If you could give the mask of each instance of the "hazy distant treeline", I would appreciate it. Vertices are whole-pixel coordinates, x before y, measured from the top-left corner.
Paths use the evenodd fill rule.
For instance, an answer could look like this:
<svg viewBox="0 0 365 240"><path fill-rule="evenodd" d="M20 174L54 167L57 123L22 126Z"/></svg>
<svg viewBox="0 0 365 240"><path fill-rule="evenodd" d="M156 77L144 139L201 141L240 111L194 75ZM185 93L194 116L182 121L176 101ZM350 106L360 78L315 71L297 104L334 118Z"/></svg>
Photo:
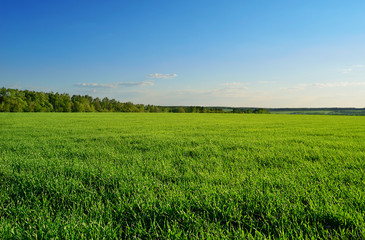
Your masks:
<svg viewBox="0 0 365 240"><path fill-rule="evenodd" d="M50 92L50 93L4 88L4 87L0 89L0 112L173 112L182 113L186 112L191 113L221 113L226 112L223 108L201 107L197 106L185 107L171 107L148 105L138 104L134 104L130 102L120 102L114 99L109 99L106 97L102 99L92 97L87 95L75 95L71 96L66 93L61 94ZM265 109L244 109L234 108L229 112L240 113L270 113Z"/></svg>

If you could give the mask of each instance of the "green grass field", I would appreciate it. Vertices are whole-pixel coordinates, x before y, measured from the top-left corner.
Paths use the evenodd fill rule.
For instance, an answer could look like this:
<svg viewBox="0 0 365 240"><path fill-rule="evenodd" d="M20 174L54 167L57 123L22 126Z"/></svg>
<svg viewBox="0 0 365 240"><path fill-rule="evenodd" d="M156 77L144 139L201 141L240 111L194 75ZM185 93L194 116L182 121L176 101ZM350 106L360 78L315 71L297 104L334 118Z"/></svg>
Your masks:
<svg viewBox="0 0 365 240"><path fill-rule="evenodd" d="M4 239L74 239L153 238L163 239L200 238L204 239L219 238L314 238L327 238L365 239L365 117L336 116L209 114L87 113L0 113L0 236Z"/></svg>

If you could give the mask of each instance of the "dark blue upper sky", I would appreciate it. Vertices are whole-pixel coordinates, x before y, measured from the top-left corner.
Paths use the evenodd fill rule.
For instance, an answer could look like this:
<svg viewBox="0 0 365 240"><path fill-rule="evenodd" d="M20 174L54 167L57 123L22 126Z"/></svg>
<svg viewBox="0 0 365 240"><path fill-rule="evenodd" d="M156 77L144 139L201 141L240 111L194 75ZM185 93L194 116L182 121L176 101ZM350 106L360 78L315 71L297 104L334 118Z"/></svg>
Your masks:
<svg viewBox="0 0 365 240"><path fill-rule="evenodd" d="M295 107L348 106L365 107L365 27L365 1L171 1L13 1L1 0L0 5L0 85L14 88L64 92L114 98L123 101L168 105L221 105L240 106Z"/></svg>

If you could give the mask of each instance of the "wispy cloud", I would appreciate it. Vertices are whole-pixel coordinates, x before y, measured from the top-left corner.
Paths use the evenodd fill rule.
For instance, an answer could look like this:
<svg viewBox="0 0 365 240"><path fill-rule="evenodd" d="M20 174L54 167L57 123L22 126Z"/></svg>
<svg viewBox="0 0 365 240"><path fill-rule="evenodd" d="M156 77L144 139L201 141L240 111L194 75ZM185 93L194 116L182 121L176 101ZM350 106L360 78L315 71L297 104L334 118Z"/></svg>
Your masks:
<svg viewBox="0 0 365 240"><path fill-rule="evenodd" d="M247 94L247 92L248 88L246 87L229 87L225 88L213 90L211 92L212 95L223 97L233 97L233 98L245 96L243 95Z"/></svg>
<svg viewBox="0 0 365 240"><path fill-rule="evenodd" d="M344 87L361 86L365 86L365 82L335 82L331 83L319 83L301 84L292 87L284 88L282 89L291 90L301 90L309 88L327 88L340 87Z"/></svg>
<svg viewBox="0 0 365 240"><path fill-rule="evenodd" d="M154 73L152 74L148 74L149 79L150 78L159 79L169 79L176 78L178 75L176 73L172 74L166 74L158 73Z"/></svg>
<svg viewBox="0 0 365 240"><path fill-rule="evenodd" d="M346 74L353 72L355 69L364 68L365 68L365 65L359 64L355 65L352 66L347 68L341 69L341 73Z"/></svg>
<svg viewBox="0 0 365 240"><path fill-rule="evenodd" d="M141 81L139 82L124 82L106 83L108 84L100 83L80 83L75 85L81 87L100 88L110 88L127 87L131 87L135 86L140 87L151 86L155 85L153 81Z"/></svg>
<svg viewBox="0 0 365 240"><path fill-rule="evenodd" d="M203 90L197 89L191 89L179 90L175 91L176 96L177 95L183 95L187 96L192 95L200 95L204 96L221 97L231 97L235 98L236 97L241 97L248 93L248 88L246 87L224 87L226 88L212 89Z"/></svg>
<svg viewBox="0 0 365 240"><path fill-rule="evenodd" d="M221 85L233 87L242 86L249 85L247 83L241 82L232 82L228 83L224 83Z"/></svg>
<svg viewBox="0 0 365 240"><path fill-rule="evenodd" d="M259 84L274 84L277 82L275 81L258 81Z"/></svg>
<svg viewBox="0 0 365 240"><path fill-rule="evenodd" d="M353 68L343 68L345 69L341 69L341 73L345 74L349 73L353 71Z"/></svg>

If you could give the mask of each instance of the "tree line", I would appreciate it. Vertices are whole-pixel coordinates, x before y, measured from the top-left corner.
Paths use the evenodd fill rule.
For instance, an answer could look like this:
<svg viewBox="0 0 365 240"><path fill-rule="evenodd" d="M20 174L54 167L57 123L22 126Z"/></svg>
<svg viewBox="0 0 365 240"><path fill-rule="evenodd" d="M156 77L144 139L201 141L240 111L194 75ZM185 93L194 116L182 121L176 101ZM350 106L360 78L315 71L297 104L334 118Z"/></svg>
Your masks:
<svg viewBox="0 0 365 240"><path fill-rule="evenodd" d="M134 104L131 102L120 102L114 99L109 99L106 97L102 99L93 97L86 95L83 96L79 95L70 95L66 93L57 93L49 92L49 93L25 90L12 89L4 87L0 89L0 112L164 112L187 113L222 113L226 112L241 113L269 113L269 111L265 109L237 108L230 108L227 112L227 109L221 107L179 106L168 106L170 107L139 104Z"/></svg>

